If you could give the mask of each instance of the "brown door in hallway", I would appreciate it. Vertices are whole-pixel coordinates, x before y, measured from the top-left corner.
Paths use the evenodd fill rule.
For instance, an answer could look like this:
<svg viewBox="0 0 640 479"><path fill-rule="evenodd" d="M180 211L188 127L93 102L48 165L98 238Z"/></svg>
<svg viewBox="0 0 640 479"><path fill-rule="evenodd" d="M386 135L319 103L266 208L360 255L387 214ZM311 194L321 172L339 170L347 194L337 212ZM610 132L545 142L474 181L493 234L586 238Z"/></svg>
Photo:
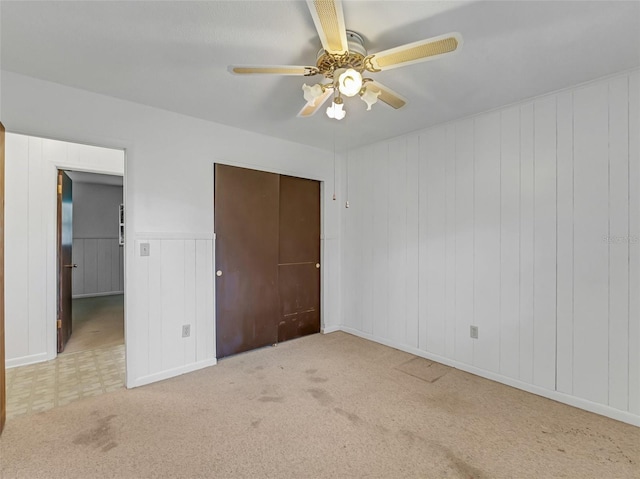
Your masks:
<svg viewBox="0 0 640 479"><path fill-rule="evenodd" d="M320 331L319 298L320 210L318 182L225 165L215 165L216 288L216 356L220 358Z"/></svg>
<svg viewBox="0 0 640 479"><path fill-rule="evenodd" d="M280 315L278 327L278 342L284 341L320 331L320 187L319 182L315 181L287 176L280 176L279 240L279 279Z"/></svg>
<svg viewBox="0 0 640 479"><path fill-rule="evenodd" d="M72 181L64 171L58 170L57 199L57 238L58 260L58 303L57 326L57 347L58 353L62 352L72 332L72 271L75 266L72 262L72 240L73 236L72 223Z"/></svg>
<svg viewBox="0 0 640 479"><path fill-rule="evenodd" d="M5 183L4 179L5 163L5 127L0 122L0 435L2 432L6 418L6 393L5 370L5 352L4 329L4 266L4 187Z"/></svg>

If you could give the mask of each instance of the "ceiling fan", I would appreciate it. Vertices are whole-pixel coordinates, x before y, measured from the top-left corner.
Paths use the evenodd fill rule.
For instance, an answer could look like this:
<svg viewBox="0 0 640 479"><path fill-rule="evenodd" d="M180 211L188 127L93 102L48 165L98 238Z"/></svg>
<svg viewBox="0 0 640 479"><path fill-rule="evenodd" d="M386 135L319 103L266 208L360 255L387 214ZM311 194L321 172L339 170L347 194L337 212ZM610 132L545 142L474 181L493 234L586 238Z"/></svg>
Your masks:
<svg viewBox="0 0 640 479"><path fill-rule="evenodd" d="M326 109L328 117L340 120L346 115L343 105L343 96L350 97L358 95L367 105L367 111L379 100L396 109L402 108L408 101L397 93L373 79L362 76L365 72L374 73L438 58L459 49L462 45L462 36L458 33L451 33L414 42L372 54L368 54L362 37L353 31L346 30L341 0L306 0L323 47L318 53L315 66L270 66L230 65L229 72L236 74L268 74L294 76L309 76L322 75L328 82L310 86L306 84L302 86L306 103L297 116L308 117L313 116L329 98L333 97L332 105Z"/></svg>

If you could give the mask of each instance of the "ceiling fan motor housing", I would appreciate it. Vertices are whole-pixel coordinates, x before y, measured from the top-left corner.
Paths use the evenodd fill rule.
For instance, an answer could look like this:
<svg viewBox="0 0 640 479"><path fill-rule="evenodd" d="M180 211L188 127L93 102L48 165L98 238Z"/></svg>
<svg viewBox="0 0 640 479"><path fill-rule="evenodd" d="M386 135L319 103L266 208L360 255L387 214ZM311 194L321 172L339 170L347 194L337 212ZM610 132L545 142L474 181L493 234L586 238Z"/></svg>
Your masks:
<svg viewBox="0 0 640 479"><path fill-rule="evenodd" d="M348 50L341 54L332 54L322 49L318 52L316 65L322 75L333 80L336 70L350 68L360 71L364 70L364 60L367 55L367 52L364 46L364 40L360 35L352 31L348 30L346 31Z"/></svg>

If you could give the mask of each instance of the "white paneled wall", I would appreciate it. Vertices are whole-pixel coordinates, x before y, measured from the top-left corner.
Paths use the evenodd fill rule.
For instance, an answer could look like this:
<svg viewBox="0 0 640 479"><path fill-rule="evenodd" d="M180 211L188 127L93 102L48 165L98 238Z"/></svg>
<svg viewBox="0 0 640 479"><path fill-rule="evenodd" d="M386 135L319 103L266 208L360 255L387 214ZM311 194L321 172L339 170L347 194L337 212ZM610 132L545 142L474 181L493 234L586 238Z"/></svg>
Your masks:
<svg viewBox="0 0 640 479"><path fill-rule="evenodd" d="M213 260L213 235L203 235L196 237L158 234L136 240L136 251L140 251L140 244L149 243L150 256L136 255L134 261L138 284L136 310L131 313L137 318L133 327L137 334L150 337L149 345L143 344L131 349L131 353L136 356L129 361L136 369L127 373L136 378L136 386L173 376L177 370L185 372L185 365L195 369L216 363L215 354ZM182 325L190 325L190 337L182 338Z"/></svg>
<svg viewBox="0 0 640 479"><path fill-rule="evenodd" d="M119 245L118 238L73 238L73 263L78 266L73 271L73 284L72 289L74 298L95 296L111 294L119 294L124 292L124 287L123 248Z"/></svg>
<svg viewBox="0 0 640 479"><path fill-rule="evenodd" d="M52 359L56 356L56 302L57 280L56 253L56 196L57 168L123 175L124 171L124 151L113 150L7 133L6 138L5 169L5 316L6 358L7 368Z"/></svg>
<svg viewBox="0 0 640 479"><path fill-rule="evenodd" d="M350 208L343 210L343 327L347 331L429 357L540 394L636 424L640 424L640 312L638 308L640 264L640 175L638 145L639 73L635 71L349 152L347 163ZM470 338L471 325L479 327L479 339Z"/></svg>

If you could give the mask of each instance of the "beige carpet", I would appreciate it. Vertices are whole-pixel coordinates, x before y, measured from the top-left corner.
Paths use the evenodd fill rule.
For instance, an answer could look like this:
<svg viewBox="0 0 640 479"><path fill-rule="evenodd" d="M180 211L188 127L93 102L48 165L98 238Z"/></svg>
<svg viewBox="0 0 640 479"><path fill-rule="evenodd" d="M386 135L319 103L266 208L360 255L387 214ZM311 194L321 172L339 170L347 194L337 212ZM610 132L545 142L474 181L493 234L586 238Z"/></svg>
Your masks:
<svg viewBox="0 0 640 479"><path fill-rule="evenodd" d="M640 429L429 362L416 361L408 364L414 356L342 333L308 337L223 360L217 366L141 388L118 391L8 422L0 443L0 477L117 478L168 477L183 478L299 478L350 477L391 478L410 477L433 478L640 478Z"/></svg>

